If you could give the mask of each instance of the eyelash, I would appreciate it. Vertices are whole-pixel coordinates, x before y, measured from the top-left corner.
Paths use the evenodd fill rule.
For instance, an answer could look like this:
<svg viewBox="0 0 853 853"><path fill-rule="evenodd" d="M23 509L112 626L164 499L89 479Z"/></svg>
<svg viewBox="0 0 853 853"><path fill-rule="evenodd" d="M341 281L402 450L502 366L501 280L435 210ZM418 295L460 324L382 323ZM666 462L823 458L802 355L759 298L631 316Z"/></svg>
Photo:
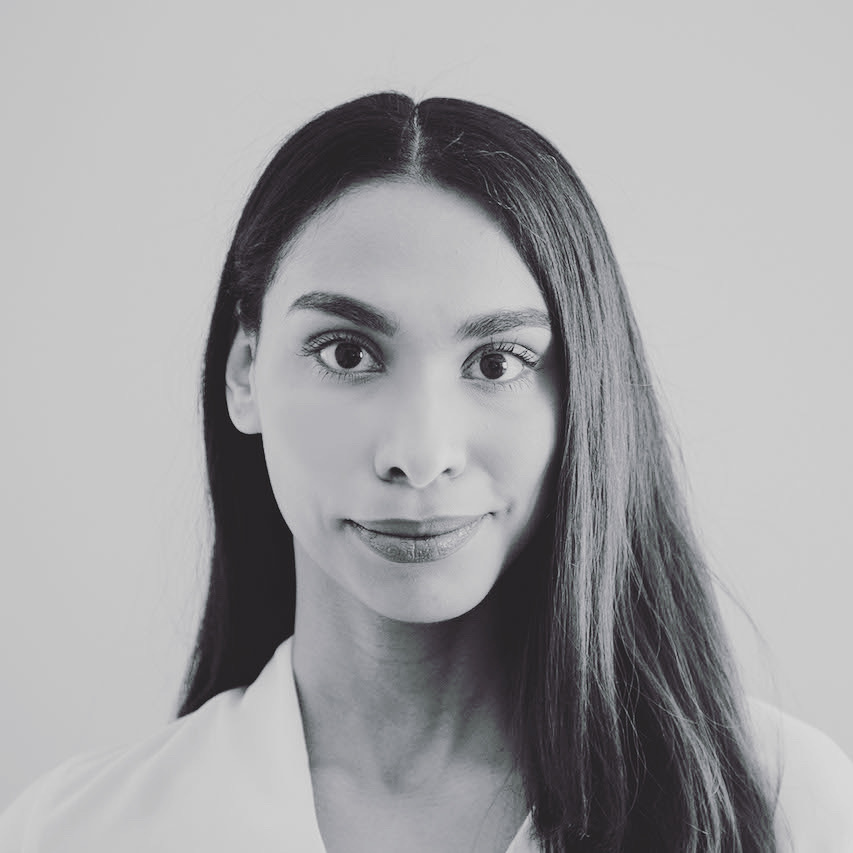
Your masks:
<svg viewBox="0 0 853 853"><path fill-rule="evenodd" d="M316 367L323 377L346 383L358 383L381 371L378 370L355 372L333 370L321 361L319 354L331 344L349 343L363 348L381 367L383 361L380 352L368 338L347 330L337 330L322 333L311 338L301 348L300 354L314 359ZM485 379L479 380L490 390L514 389L529 383L531 377L530 372L539 369L541 358L526 347L516 342L492 340L476 350L465 362L465 367L476 363L487 354L499 352L512 355L521 361L526 369L517 377L505 382Z"/></svg>
<svg viewBox="0 0 853 853"><path fill-rule="evenodd" d="M361 347L367 351L374 360L381 365L382 359L372 342L360 335L349 331L341 330L322 333L311 338L302 346L301 355L308 357L313 357L317 369L324 378L328 378L347 383L354 383L362 381L368 376L374 374L379 371L373 371L357 373L331 370L322 361L319 356L322 351L331 344L349 343Z"/></svg>
<svg viewBox="0 0 853 853"><path fill-rule="evenodd" d="M501 341L492 341L477 350L468 361L472 361L475 356L481 356L489 353L498 352L503 352L513 355L521 360L528 367L534 368L538 365L540 358L527 348L517 342Z"/></svg>

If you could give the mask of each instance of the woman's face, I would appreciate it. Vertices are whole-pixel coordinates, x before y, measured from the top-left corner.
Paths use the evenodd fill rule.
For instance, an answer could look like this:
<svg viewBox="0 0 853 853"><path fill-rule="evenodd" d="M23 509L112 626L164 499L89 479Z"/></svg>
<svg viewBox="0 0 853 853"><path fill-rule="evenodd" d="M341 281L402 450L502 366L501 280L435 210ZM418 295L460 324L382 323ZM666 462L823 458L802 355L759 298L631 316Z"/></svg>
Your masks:
<svg viewBox="0 0 853 853"><path fill-rule="evenodd" d="M386 181L356 187L307 224L288 251L265 298L258 340L239 334L229 364L229 404L238 429L261 432L270 479L280 510L294 536L298 585L317 573L378 614L408 622L434 622L457 617L478 605L527 540L544 511L560 418L558 372L546 305L531 274L503 232L478 206L450 191L417 183Z"/></svg>

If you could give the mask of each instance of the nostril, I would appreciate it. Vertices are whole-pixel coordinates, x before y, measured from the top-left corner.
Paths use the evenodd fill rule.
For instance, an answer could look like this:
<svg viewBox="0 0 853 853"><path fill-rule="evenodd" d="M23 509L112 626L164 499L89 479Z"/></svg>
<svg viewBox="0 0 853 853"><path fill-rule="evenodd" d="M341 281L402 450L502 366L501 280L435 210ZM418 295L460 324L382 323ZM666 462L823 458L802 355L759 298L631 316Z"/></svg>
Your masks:
<svg viewBox="0 0 853 853"><path fill-rule="evenodd" d="M392 466L386 470L384 474L379 475L381 479L388 483L407 484L414 486L416 488L422 488L430 484L436 477L445 476L453 479L462 471L462 466L458 467L449 467L435 475L428 472L419 472L414 477L405 469L398 466Z"/></svg>

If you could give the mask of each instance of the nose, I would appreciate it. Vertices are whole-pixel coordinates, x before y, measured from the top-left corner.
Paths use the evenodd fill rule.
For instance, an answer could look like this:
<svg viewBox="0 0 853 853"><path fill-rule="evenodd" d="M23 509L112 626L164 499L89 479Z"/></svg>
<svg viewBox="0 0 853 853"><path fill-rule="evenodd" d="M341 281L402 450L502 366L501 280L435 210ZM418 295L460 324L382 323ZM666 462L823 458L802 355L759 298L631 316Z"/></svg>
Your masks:
<svg viewBox="0 0 853 853"><path fill-rule="evenodd" d="M389 396L374 457L375 472L382 481L403 483L422 490L440 478L455 479L465 470L467 452L461 401L457 399L453 389L442 383L422 376L415 378L401 377L395 388L388 388Z"/></svg>

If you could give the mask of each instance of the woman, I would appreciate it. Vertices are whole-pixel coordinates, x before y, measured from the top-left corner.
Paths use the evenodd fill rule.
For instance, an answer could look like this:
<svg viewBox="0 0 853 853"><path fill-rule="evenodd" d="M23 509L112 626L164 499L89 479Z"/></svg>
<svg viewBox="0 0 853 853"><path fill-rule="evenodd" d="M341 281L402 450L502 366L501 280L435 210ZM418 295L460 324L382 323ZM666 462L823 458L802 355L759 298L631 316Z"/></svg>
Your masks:
<svg viewBox="0 0 853 853"><path fill-rule="evenodd" d="M38 783L14 805L0 831L0 850L70 850L525 851L744 851L852 849L853 773L845 757L821 735L741 696L722 633L707 572L686 517L642 349L615 260L594 207L569 165L545 139L507 115L463 101L382 94L343 104L302 127L276 154L246 204L225 264L209 336L203 388L207 459L215 533L209 594L179 721L137 747L68 764Z"/></svg>

